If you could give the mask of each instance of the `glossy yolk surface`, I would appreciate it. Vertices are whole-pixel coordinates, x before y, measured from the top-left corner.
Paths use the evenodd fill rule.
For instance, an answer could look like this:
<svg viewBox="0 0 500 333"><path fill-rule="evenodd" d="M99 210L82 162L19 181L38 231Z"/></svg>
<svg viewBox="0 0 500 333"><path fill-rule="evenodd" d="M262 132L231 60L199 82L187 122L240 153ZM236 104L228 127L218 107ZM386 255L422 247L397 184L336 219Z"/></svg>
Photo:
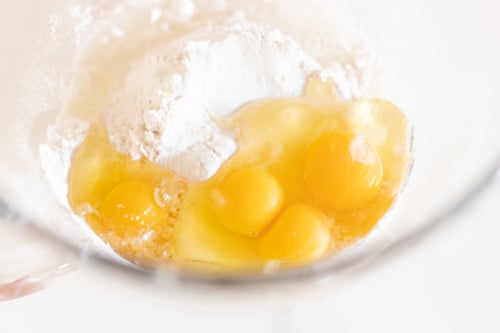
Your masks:
<svg viewBox="0 0 500 333"><path fill-rule="evenodd" d="M236 171L227 177L217 186L211 192L211 196L217 218L225 227L234 232L244 235L253 236L257 236L269 223L277 215L281 208L283 200L283 195L280 183L266 169L258 167L247 167Z"/></svg>
<svg viewBox="0 0 500 333"><path fill-rule="evenodd" d="M327 251L330 244L330 224L325 215L319 210L309 205L301 204L292 204L283 211L270 228L262 237L259 243L259 250L264 259L282 261L301 263L306 263L317 258Z"/></svg>
<svg viewBox="0 0 500 333"><path fill-rule="evenodd" d="M356 137L353 133L332 132L321 136L312 143L308 150L305 162L304 176L306 183L317 201L325 208L339 211L360 206L371 200L379 188L383 173L383 168L380 158L374 148L361 137Z"/></svg>
<svg viewBox="0 0 500 333"><path fill-rule="evenodd" d="M120 238L125 238L128 236L140 236L144 229L146 236L150 230L155 230L161 227L161 222L165 217L159 205L156 201L154 195L155 190L151 184L143 181L126 181L113 188L106 196L102 204L101 210L103 225L106 229L111 230Z"/></svg>
<svg viewBox="0 0 500 333"><path fill-rule="evenodd" d="M270 260L285 266L302 265L347 246L366 235L387 211L399 192L408 166L410 130L407 120L398 108L383 100L365 100L341 103L336 99L332 85L313 78L309 83L302 98L273 100L250 103L230 118L221 120L219 125L238 134L239 151L223 165L214 177L204 182L190 183L170 171L144 160L134 161L112 149L103 130L95 127L75 154L70 177L70 202L75 212L84 217L93 230L123 256L139 264L154 265L172 263L193 269L235 271L261 270Z"/></svg>

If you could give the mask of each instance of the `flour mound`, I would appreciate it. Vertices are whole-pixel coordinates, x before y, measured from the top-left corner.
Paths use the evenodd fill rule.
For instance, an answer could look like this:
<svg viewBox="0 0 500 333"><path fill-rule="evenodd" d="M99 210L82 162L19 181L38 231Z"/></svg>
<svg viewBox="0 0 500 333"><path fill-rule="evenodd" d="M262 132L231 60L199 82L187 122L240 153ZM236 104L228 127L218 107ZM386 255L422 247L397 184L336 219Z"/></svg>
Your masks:
<svg viewBox="0 0 500 333"><path fill-rule="evenodd" d="M198 181L210 178L237 149L237 145L231 133L226 132L217 126L216 119L229 115L248 102L267 98L300 96L309 73L320 70L320 65L300 48L298 44L275 28L249 23L240 23L227 27L204 29L150 51L133 66L122 89L116 93L103 113L110 140L115 149L129 155L134 159L144 158L158 163L191 180Z"/></svg>

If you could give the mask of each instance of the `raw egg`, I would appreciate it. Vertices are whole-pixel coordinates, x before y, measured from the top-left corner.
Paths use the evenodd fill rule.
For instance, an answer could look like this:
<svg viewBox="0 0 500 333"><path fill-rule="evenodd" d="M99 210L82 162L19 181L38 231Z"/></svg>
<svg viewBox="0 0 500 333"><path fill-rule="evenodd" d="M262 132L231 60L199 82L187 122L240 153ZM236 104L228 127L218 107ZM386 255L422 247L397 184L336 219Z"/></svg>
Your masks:
<svg viewBox="0 0 500 333"><path fill-rule="evenodd" d="M395 105L380 99L342 101L337 98L331 83L313 77L308 84L303 97L260 101L248 104L228 118L218 120L219 126L234 133L238 142L238 150L210 179L200 182L189 182L171 171L146 160L135 161L113 150L102 127L96 125L74 156L70 178L69 198L73 210L84 218L96 233L124 257L138 264L155 265L172 264L196 270L249 271L261 270L270 262L277 262L283 267L303 265L345 248L366 235L388 210L401 190L409 166L411 130L406 117Z"/></svg>

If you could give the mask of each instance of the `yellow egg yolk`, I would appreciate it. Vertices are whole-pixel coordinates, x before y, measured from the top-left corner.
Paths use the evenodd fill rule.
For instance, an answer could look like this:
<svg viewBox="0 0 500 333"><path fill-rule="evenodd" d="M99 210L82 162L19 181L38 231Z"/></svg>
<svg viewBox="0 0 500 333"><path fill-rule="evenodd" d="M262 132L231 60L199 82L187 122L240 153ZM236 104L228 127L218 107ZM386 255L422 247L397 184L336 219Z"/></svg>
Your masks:
<svg viewBox="0 0 500 333"><path fill-rule="evenodd" d="M112 148L103 129L97 125L90 131L85 141L75 154L70 175L69 199L73 210L85 219L95 232L117 252L125 258L142 265L161 265L172 264L191 269L241 272L261 270L270 262L277 262L283 267L303 265L348 246L366 235L388 210L399 193L409 164L410 129L406 119L399 109L389 102L376 99L344 102L337 99L332 84L315 78L309 82L302 98L277 99L250 103L230 117L218 120L221 127L238 135L238 150L210 179L200 182L188 182L171 171L146 160L134 161Z"/></svg>
<svg viewBox="0 0 500 333"><path fill-rule="evenodd" d="M144 160L133 161L126 155L116 152L111 146L103 129L98 126L90 130L84 142L75 153L69 177L69 202L75 213L83 217L95 233L123 257L139 264L151 266L163 265L171 259L170 238L178 217L181 200L187 188L187 182L173 173L157 165Z"/></svg>
<svg viewBox="0 0 500 333"><path fill-rule="evenodd" d="M319 210L311 206L300 204L292 204L284 210L260 240L259 245L260 252L264 259L301 263L306 263L317 258L327 251L330 244L330 227L324 214Z"/></svg>
<svg viewBox="0 0 500 333"><path fill-rule="evenodd" d="M123 238L128 237L137 237L146 236L151 230L155 230L162 221L165 217L154 197L154 187L146 182L134 181L128 181L118 185L109 192L104 199L101 210L104 227L113 232L119 237Z"/></svg>
<svg viewBox="0 0 500 333"><path fill-rule="evenodd" d="M212 198L217 216L220 223L233 232L250 236L257 236L273 219L281 209L283 198L281 187L279 183L268 171L263 168L253 167L248 167L236 171L221 182L219 186L215 187L212 192Z"/></svg>
<svg viewBox="0 0 500 333"><path fill-rule="evenodd" d="M383 173L383 166L376 150L362 138L349 133L332 132L321 136L313 142L306 155L304 175L306 182L313 195L327 210L332 209L338 211L362 205L374 196L380 185Z"/></svg>

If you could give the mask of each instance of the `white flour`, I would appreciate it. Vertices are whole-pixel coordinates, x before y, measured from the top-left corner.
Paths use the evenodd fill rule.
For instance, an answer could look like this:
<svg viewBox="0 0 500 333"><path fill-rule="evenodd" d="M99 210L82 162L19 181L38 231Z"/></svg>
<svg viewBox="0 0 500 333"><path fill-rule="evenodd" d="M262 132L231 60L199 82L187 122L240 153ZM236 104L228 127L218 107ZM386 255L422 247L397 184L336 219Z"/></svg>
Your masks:
<svg viewBox="0 0 500 333"><path fill-rule="evenodd" d="M63 117L58 121L58 126L49 128L47 135L47 143L40 146L40 151L42 167L48 182L50 183L57 198L60 202L69 207L68 198L68 188L67 179L71 163L71 158L73 151L84 141L89 125L87 122L75 118Z"/></svg>
<svg viewBox="0 0 500 333"><path fill-rule="evenodd" d="M311 9L315 15L301 9L305 2L299 1L193 1L183 0L167 2L161 6L155 5L163 1L151 1L142 35L167 35L146 48L143 56L132 57L124 45L133 44L126 26L119 22L130 19L130 13L144 9L144 3L130 0L127 11L123 6L98 7L91 10L79 8L77 17L90 32L93 26L102 27L95 38L80 30L75 36L79 53L85 54L86 49L101 52L102 56L126 64L108 71L111 76L116 68L125 71L118 87L107 89L113 85L90 80L84 86L87 76L76 77L70 89L69 101L61 112L55 125L49 129L47 142L40 146L41 165L47 179L61 204L67 207L68 177L73 152L83 140L90 123L75 116L71 101L85 98L89 91L104 91L104 98L97 111L103 120L114 148L136 159L143 157L163 165L191 180L197 181L209 178L238 149L233 134L217 128L216 119L229 115L248 102L267 98L300 96L309 75L317 72L323 80L332 80L340 98L349 99L364 96L369 88L372 66L371 58L360 39L340 21L336 24L331 13L322 13L324 2L312 1L308 5L321 4ZM110 16L100 23L87 15ZM77 73L86 73L78 62L72 70ZM108 66L104 59L100 68ZM94 61L99 61L100 57L97 52Z"/></svg>
<svg viewBox="0 0 500 333"><path fill-rule="evenodd" d="M222 20L218 19L212 24L204 24L204 28L187 29L188 33L164 42L150 50L130 67L121 88L108 93L108 101L102 109L100 118L104 119L110 140L114 148L136 159L143 157L160 164L193 181L209 179L237 149L237 145L231 133L224 132L215 124L218 118L229 115L248 102L267 98L300 96L309 75L318 72L322 79L333 81L340 97L349 99L363 95L370 79L370 59L362 47L354 47L325 64L315 60L315 56L325 58L325 49L329 44L324 36L315 36L317 29L311 28L311 35L305 35L299 43L276 28L262 24L250 23L243 12L237 11L228 19ZM42 165L59 198L66 196L67 190L63 190L69 168L72 150L79 141L82 131L69 131L65 128L71 109L60 115L61 121L50 131L63 139L42 146ZM195 9L190 1L173 1L167 9L176 13L185 21L194 15ZM169 17L168 11L153 6L150 19L155 24L162 17ZM316 37L325 41L325 46L310 42ZM303 41L314 54L309 54L300 45ZM107 23L111 31L122 30L113 24Z"/></svg>
<svg viewBox="0 0 500 333"><path fill-rule="evenodd" d="M135 158L144 157L167 167L188 179L198 181L208 179L236 151L237 145L230 133L225 133L216 125L215 120L230 114L246 103L264 98L300 96L308 74L320 69L320 65L309 56L291 39L276 29L256 25L240 24L216 29L205 29L151 51L133 67L122 90L116 93L112 102L104 111L107 129L114 148Z"/></svg>

